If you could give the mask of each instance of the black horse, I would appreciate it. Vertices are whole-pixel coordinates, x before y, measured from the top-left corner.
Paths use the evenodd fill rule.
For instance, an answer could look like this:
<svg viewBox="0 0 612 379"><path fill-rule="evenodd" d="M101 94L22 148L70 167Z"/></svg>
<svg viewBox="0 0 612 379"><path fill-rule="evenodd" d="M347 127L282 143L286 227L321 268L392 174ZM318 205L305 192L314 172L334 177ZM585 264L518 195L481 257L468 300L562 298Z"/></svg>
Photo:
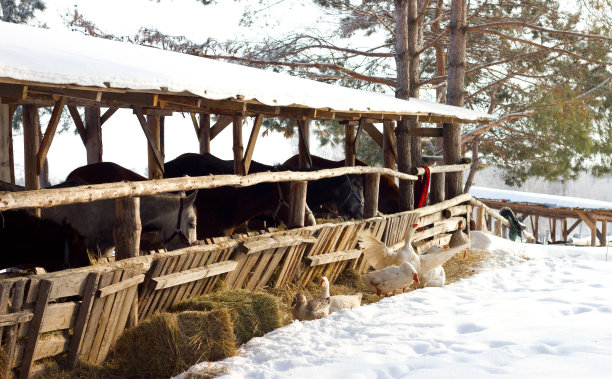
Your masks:
<svg viewBox="0 0 612 379"><path fill-rule="evenodd" d="M290 182L264 183L246 187L224 187L199 190L195 204L198 216L197 234L199 239L233 234L237 228L256 216L267 215L288 224L288 203L290 188ZM354 218L363 218L363 185L362 178L358 176L343 176L343 177L324 179L308 182L307 202L310 207L334 200L342 211ZM186 153L164 164L164 177L196 176L233 174L233 161L222 160L210 154ZM283 171L291 169L283 166L271 166L251 161L250 173L273 171Z"/></svg>

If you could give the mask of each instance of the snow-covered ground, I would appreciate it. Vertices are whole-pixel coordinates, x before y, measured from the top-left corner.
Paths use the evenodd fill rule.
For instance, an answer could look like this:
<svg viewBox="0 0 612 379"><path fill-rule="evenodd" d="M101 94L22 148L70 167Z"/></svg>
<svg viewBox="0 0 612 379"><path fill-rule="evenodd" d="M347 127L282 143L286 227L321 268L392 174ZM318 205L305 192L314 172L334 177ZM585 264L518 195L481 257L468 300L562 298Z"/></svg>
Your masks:
<svg viewBox="0 0 612 379"><path fill-rule="evenodd" d="M252 340L241 348L238 355L218 363L227 366L227 378L312 378L392 378L413 377L417 378L544 377L611 377L612 366L612 250L608 256L607 248L575 247L521 244L473 232L474 247L494 252L479 274L444 287L423 289L385 299L377 303L333 314L321 320L294 323ZM189 370L198 370L198 364Z"/></svg>

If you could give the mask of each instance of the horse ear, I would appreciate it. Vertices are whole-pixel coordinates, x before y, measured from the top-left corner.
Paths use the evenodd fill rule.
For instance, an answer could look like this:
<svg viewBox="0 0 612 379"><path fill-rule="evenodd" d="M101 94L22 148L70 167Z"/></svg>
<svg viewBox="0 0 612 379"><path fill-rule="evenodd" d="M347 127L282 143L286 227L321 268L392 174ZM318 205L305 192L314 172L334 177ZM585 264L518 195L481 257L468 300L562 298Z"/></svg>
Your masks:
<svg viewBox="0 0 612 379"><path fill-rule="evenodd" d="M196 198L198 192L197 188L196 190L194 190L185 197L185 199L186 203L191 204L193 204Z"/></svg>

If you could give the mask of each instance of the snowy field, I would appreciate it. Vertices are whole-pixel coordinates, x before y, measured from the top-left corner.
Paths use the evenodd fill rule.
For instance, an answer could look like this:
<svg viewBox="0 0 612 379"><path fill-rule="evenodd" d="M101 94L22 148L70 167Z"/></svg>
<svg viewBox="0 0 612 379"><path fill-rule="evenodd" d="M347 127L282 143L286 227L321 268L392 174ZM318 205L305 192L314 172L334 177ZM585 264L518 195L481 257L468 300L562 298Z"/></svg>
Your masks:
<svg viewBox="0 0 612 379"><path fill-rule="evenodd" d="M239 355L217 363L228 367L225 377L232 378L435 378L526 377L537 378L584 377L601 378L612 376L612 253L603 248L530 245L517 243L473 232L473 246L493 252L493 257L478 274L445 287L423 289L385 299L377 303L333 314L321 320L294 323L252 340L240 349ZM198 364L189 370L197 371Z"/></svg>

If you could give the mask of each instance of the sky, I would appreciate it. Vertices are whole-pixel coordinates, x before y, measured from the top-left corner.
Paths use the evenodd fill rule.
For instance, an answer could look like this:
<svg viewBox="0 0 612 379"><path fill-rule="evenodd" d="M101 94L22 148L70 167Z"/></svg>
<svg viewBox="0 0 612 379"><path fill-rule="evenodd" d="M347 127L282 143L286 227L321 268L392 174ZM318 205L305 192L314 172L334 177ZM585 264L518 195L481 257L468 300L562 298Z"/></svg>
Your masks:
<svg viewBox="0 0 612 379"><path fill-rule="evenodd" d="M443 287L422 289L384 299L379 302L335 313L320 320L293 323L250 341L239 349L239 355L214 364L227 367L226 378L415 378L565 378L608 378L612 369L612 281L612 253L609 248L571 247L555 245L531 245L513 242L478 232L472 232L474 248L490 251L492 255L473 276ZM189 370L196 373L200 366L196 365Z"/></svg>

